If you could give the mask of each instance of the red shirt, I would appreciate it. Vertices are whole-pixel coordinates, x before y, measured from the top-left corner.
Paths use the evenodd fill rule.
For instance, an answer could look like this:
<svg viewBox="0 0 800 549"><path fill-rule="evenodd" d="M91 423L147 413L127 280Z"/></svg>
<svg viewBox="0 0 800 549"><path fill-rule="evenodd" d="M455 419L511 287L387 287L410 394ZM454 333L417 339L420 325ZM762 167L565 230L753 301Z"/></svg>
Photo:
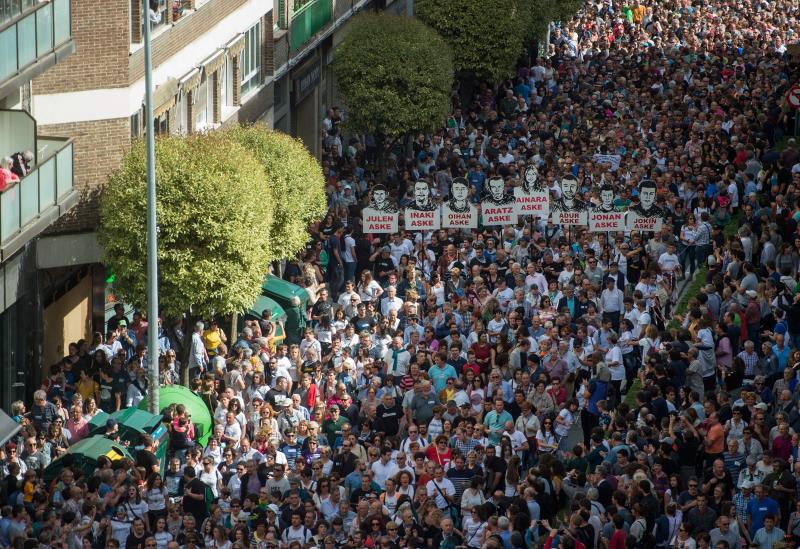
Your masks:
<svg viewBox="0 0 800 549"><path fill-rule="evenodd" d="M435 462L440 465L446 470L452 458L452 451L449 446L444 452L439 451L435 443L430 445L426 448L425 453L427 459Z"/></svg>
<svg viewBox="0 0 800 549"><path fill-rule="evenodd" d="M627 537L626 531L622 530L615 530L610 539L608 545L608 549L625 549L626 547L625 541Z"/></svg>

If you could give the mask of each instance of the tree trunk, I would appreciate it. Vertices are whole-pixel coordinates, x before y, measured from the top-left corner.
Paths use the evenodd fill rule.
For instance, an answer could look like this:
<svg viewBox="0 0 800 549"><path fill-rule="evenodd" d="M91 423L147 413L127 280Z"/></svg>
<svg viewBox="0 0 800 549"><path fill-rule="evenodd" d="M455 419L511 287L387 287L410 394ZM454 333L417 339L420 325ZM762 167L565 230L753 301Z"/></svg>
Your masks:
<svg viewBox="0 0 800 549"><path fill-rule="evenodd" d="M193 326L194 322L192 316L191 310L187 309L185 316L185 327L183 331L183 342L181 356L181 384L190 389L189 376L189 365L194 327Z"/></svg>

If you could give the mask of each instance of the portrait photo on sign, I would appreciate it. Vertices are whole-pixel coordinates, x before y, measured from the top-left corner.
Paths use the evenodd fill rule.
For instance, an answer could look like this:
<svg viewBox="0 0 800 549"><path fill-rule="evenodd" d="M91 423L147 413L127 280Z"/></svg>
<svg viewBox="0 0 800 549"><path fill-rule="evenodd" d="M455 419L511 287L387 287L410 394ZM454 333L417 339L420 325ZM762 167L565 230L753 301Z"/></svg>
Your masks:
<svg viewBox="0 0 800 549"><path fill-rule="evenodd" d="M657 192L657 186L654 180L645 179L640 182L638 188L638 194L639 202L630 207L629 211L634 213L640 217L655 218L663 218L665 214L664 210L656 204Z"/></svg>
<svg viewBox="0 0 800 549"><path fill-rule="evenodd" d="M506 193L504 180L497 176L496 178L490 179L488 183L488 193L485 194L483 201L486 205L503 206L514 203L514 197L510 194Z"/></svg>
<svg viewBox="0 0 800 549"><path fill-rule="evenodd" d="M554 202L551 208L554 212L584 212L588 211L588 204L582 200L578 198L578 191L579 183L572 175L562 178L560 186L561 188L561 197Z"/></svg>
<svg viewBox="0 0 800 549"><path fill-rule="evenodd" d="M450 197L447 203L450 210L457 213L468 213L472 211L474 207L469 200L469 184L465 178L461 177L457 177L453 179L450 188Z"/></svg>
<svg viewBox="0 0 800 549"><path fill-rule="evenodd" d="M413 200L407 207L407 209L419 211L433 211L437 208L433 201L430 185L426 181L420 180L414 183L413 192Z"/></svg>
<svg viewBox="0 0 800 549"><path fill-rule="evenodd" d="M389 193L385 186L382 184L378 184L373 187L371 200L368 207L373 210L388 213L397 213L399 208L391 201Z"/></svg>
<svg viewBox="0 0 800 549"><path fill-rule="evenodd" d="M536 191L546 191L548 190L540 178L538 168L533 164L529 164L525 169L522 182L522 190L527 194Z"/></svg>
<svg viewBox="0 0 800 549"><path fill-rule="evenodd" d="M451 184L449 198L442 206L442 228L477 228L478 214L477 207L470 202L469 197L469 185L466 179L462 177L455 177Z"/></svg>

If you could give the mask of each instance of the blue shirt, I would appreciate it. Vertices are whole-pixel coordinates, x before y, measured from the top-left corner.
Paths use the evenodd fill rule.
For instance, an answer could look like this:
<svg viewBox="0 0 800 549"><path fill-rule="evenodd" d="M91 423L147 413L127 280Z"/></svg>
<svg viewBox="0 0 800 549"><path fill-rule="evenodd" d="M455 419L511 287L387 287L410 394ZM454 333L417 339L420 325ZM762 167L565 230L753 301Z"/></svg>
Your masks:
<svg viewBox="0 0 800 549"><path fill-rule="evenodd" d="M458 378L458 374L451 364L445 364L445 368L441 368L437 365L435 365L428 370L429 375L433 384L435 390L437 394L446 387L446 383L449 378Z"/></svg>
<svg viewBox="0 0 800 549"><path fill-rule="evenodd" d="M776 501L768 497L766 497L761 500L755 499L756 498L750 500L747 505L747 512L751 517L750 533L752 537L758 530L764 526L764 518L766 514L770 513L776 516L779 514L779 507Z"/></svg>
<svg viewBox="0 0 800 549"><path fill-rule="evenodd" d="M778 361L779 371L783 371L787 367L790 353L788 345L784 344L782 352L778 349L777 344L773 344L772 349L773 353L776 357Z"/></svg>
<svg viewBox="0 0 800 549"><path fill-rule="evenodd" d="M486 415L483 422L485 426L489 427L490 432L488 436L489 440L492 444L499 444L501 434L505 428L505 423L508 421L514 421L511 415L508 411L504 410L499 414L494 409L489 412Z"/></svg>

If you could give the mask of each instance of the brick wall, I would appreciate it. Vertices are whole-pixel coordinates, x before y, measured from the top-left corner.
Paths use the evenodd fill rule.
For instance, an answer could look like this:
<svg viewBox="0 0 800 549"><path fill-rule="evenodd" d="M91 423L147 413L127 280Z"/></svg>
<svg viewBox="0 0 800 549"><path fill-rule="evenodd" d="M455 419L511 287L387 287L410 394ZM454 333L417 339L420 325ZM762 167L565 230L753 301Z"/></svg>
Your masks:
<svg viewBox="0 0 800 549"><path fill-rule="evenodd" d="M49 229L47 233L77 231L96 228L99 219L98 202L98 191L105 183L110 173L120 165L122 159L130 144L130 118L82 122L39 126L38 130L41 135L74 138L74 157L73 161L75 188L81 192L81 202Z"/></svg>
<svg viewBox="0 0 800 549"><path fill-rule="evenodd" d="M152 56L153 66L157 67L168 59L181 49L207 32L231 13L246 3L248 0L211 0L202 6L194 13L184 15L169 29L161 33L153 39ZM128 82L133 83L144 77L144 54L143 49L139 49L129 56L128 73ZM219 37L221 47L225 41L231 37Z"/></svg>
<svg viewBox="0 0 800 549"><path fill-rule="evenodd" d="M265 77L274 75L275 66L274 45L275 41L274 36L273 10L262 17L262 72Z"/></svg>
<svg viewBox="0 0 800 549"><path fill-rule="evenodd" d="M65 60L61 61L34 80L33 89L35 94L84 91L90 89L124 87L128 85L127 59L129 54L130 26L130 0L105 0L101 3L88 0L73 0L71 17L72 33L76 46L76 52Z"/></svg>

